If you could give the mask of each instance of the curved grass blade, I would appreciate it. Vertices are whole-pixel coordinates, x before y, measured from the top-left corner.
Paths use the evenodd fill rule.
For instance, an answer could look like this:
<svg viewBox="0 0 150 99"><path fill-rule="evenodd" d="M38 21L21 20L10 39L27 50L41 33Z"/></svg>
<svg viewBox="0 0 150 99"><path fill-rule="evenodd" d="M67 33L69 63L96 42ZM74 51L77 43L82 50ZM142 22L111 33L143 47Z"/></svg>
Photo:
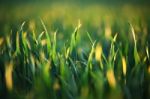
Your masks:
<svg viewBox="0 0 150 99"><path fill-rule="evenodd" d="M41 18L41 22L43 27L46 34L47 43L47 47L48 55L50 55L51 49L51 40L46 27L42 19Z"/></svg>

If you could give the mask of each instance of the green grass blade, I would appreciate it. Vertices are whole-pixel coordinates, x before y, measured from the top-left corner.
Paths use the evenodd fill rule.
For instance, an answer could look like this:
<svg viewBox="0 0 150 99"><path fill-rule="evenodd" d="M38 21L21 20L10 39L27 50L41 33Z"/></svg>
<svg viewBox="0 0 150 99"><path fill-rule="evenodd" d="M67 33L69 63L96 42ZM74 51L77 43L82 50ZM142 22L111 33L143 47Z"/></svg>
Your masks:
<svg viewBox="0 0 150 99"><path fill-rule="evenodd" d="M71 36L70 47L70 52L71 54L73 50L76 46L76 44L78 32L81 26L80 22L79 22L77 27L75 29Z"/></svg>
<svg viewBox="0 0 150 99"><path fill-rule="evenodd" d="M88 59L87 66L88 66L88 70L92 70L92 62L95 49L95 47L94 49L95 45L96 41L95 41L92 46Z"/></svg>
<svg viewBox="0 0 150 99"><path fill-rule="evenodd" d="M88 31L87 33L88 37L91 43L92 45L93 43L93 41Z"/></svg>
<svg viewBox="0 0 150 99"><path fill-rule="evenodd" d="M46 34L47 44L47 50L49 55L50 55L51 49L51 40L46 27L42 19L41 18L41 22L43 27Z"/></svg>
<svg viewBox="0 0 150 99"><path fill-rule="evenodd" d="M150 56L149 52L148 45L146 48L146 52L148 60L150 61L150 57L149 54Z"/></svg>
<svg viewBox="0 0 150 99"><path fill-rule="evenodd" d="M52 49L52 56L53 60L55 63L56 65L57 61L57 56L56 52L57 54L56 49L56 36L57 30L54 34L53 44Z"/></svg>
<svg viewBox="0 0 150 99"><path fill-rule="evenodd" d="M136 66L140 61L140 59L137 49L137 42L136 44L137 40L136 42L135 32L133 27L130 23L131 31L133 36L134 44L134 57Z"/></svg>

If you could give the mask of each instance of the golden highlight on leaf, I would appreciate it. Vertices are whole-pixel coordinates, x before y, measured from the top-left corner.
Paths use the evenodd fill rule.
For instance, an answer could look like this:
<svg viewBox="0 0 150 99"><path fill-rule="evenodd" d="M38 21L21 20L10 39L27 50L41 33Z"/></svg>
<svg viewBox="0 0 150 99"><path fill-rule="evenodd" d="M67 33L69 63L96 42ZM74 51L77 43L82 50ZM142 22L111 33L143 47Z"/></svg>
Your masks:
<svg viewBox="0 0 150 99"><path fill-rule="evenodd" d="M107 72L106 77L107 75L108 82L111 87L114 88L116 87L116 82L113 70L111 69L110 68Z"/></svg>
<svg viewBox="0 0 150 99"><path fill-rule="evenodd" d="M131 29L131 33L132 31L133 39L136 47L136 41L135 32L133 27L130 23Z"/></svg>
<svg viewBox="0 0 150 99"><path fill-rule="evenodd" d="M41 40L41 45L44 46L47 44L47 40L46 39L42 39L44 40Z"/></svg>
<svg viewBox="0 0 150 99"><path fill-rule="evenodd" d="M78 20L78 24L77 28L79 29L82 25L80 19Z"/></svg>
<svg viewBox="0 0 150 99"><path fill-rule="evenodd" d="M88 97L89 92L89 88L87 86L83 86L85 87L82 87L81 92L81 99L87 99Z"/></svg>
<svg viewBox="0 0 150 99"><path fill-rule="evenodd" d="M12 76L13 66L12 62L8 63L7 63L5 67L6 67L5 70L5 77L6 85L8 89L8 90L12 90L13 86L13 81Z"/></svg>
<svg viewBox="0 0 150 99"><path fill-rule="evenodd" d="M148 46L146 48L146 53L149 60L150 58L149 53Z"/></svg>
<svg viewBox="0 0 150 99"><path fill-rule="evenodd" d="M112 30L111 32L111 28L108 24L105 28L105 36L106 38L110 38L112 33L111 34Z"/></svg>
<svg viewBox="0 0 150 99"><path fill-rule="evenodd" d="M116 41L118 34L116 33L113 39L113 42L117 42Z"/></svg>
<svg viewBox="0 0 150 99"><path fill-rule="evenodd" d="M95 51L95 57L97 61L101 61L102 50L102 46L99 44L97 44Z"/></svg>
<svg viewBox="0 0 150 99"><path fill-rule="evenodd" d="M35 30L35 23L32 19L29 23L29 29L31 30Z"/></svg>
<svg viewBox="0 0 150 99"><path fill-rule="evenodd" d="M60 89L60 85L57 79L54 83L53 88L53 89L57 91L58 90Z"/></svg>
<svg viewBox="0 0 150 99"><path fill-rule="evenodd" d="M126 76L127 67L125 57L122 57L122 64L123 68L122 66L124 76Z"/></svg>
<svg viewBox="0 0 150 99"><path fill-rule="evenodd" d="M19 37L19 33L17 31L16 40L16 53L20 53L20 45L19 42L20 44Z"/></svg>
<svg viewBox="0 0 150 99"><path fill-rule="evenodd" d="M66 54L65 55L66 59L69 57L70 49L71 48L67 48Z"/></svg>
<svg viewBox="0 0 150 99"><path fill-rule="evenodd" d="M4 39L2 38L0 38L0 47L3 43Z"/></svg>
<svg viewBox="0 0 150 99"><path fill-rule="evenodd" d="M148 72L150 75L150 66L148 66Z"/></svg>

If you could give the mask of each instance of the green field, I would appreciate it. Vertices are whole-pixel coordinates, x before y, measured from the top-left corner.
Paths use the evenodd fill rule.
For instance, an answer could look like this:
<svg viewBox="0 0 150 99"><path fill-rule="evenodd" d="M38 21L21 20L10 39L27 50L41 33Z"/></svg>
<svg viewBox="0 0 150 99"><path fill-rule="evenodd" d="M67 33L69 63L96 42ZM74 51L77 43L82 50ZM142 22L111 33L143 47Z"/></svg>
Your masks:
<svg viewBox="0 0 150 99"><path fill-rule="evenodd" d="M150 7L145 5L123 4L110 5L102 4L84 4L63 3L43 4L38 3L34 4L32 3L14 5L16 4L1 5L0 8L0 99L149 99L150 95L150 11Z"/></svg>

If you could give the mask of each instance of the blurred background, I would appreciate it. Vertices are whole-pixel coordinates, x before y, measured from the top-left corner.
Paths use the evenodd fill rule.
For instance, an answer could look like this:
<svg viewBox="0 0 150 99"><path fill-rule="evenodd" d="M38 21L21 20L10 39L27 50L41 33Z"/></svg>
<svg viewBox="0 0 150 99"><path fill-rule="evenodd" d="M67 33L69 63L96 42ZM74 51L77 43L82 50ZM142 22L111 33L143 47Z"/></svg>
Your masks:
<svg viewBox="0 0 150 99"><path fill-rule="evenodd" d="M10 34L10 32L15 33L16 33L20 26L24 21L26 22L25 29L27 31L32 32L33 30L38 34L42 32L43 30L40 20L41 19L43 20L46 25L47 28L50 33L56 31L57 29L58 35L58 39L63 40L61 41L66 40L73 30L77 25L79 19L82 25L80 36L86 37L87 33L85 32L88 32L98 41L103 39L103 37L109 38L109 36L113 36L114 34L118 33L122 36L119 36L121 40L128 33L129 33L129 23L132 24L136 32L136 35L138 35L138 37L142 42L142 39L146 37L149 43L149 40L150 36L148 35L150 31L150 6L149 8L150 1L148 0L1 0L0 3L0 37L7 35L5 34ZM129 38L131 34L128 34Z"/></svg>

